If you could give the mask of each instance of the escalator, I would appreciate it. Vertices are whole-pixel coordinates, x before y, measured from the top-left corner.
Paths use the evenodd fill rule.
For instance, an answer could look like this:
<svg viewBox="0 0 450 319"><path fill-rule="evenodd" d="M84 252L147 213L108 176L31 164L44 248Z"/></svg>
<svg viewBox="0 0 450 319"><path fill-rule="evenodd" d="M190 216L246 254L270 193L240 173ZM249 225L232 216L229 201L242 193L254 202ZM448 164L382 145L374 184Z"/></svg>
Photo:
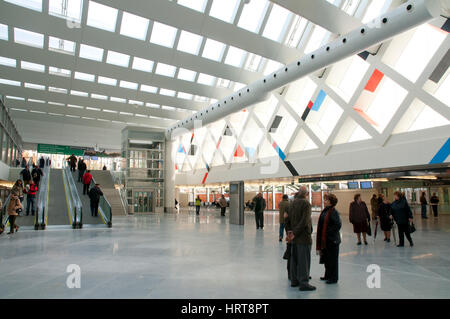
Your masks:
<svg viewBox="0 0 450 319"><path fill-rule="evenodd" d="M49 192L49 196L47 216L46 220L48 225L72 225L72 219L69 213L70 213L68 209L62 170L60 169L50 169Z"/></svg>
<svg viewBox="0 0 450 319"><path fill-rule="evenodd" d="M90 200L88 195L83 195L83 184L80 182L78 182L78 171L76 171L71 173L82 204L83 210L82 208L83 214L82 218L83 220L83 225L96 224L104 224L104 220L103 222L100 212L98 216L97 217L91 216L90 204Z"/></svg>

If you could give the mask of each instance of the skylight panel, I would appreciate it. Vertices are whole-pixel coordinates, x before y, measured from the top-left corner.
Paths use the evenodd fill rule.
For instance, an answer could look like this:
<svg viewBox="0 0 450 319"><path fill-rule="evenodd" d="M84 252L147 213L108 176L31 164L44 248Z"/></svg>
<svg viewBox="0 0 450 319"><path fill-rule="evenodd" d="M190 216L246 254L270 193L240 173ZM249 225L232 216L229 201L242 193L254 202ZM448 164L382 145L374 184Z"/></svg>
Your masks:
<svg viewBox="0 0 450 319"><path fill-rule="evenodd" d="M178 92L177 97L183 99L192 100L193 96L192 94L182 92Z"/></svg>
<svg viewBox="0 0 450 319"><path fill-rule="evenodd" d="M330 32L323 28L317 25L316 25L314 29L314 31L304 51L305 53L306 54L311 52L314 51L320 47L322 43L330 34Z"/></svg>
<svg viewBox="0 0 450 319"><path fill-rule="evenodd" d="M137 57L134 57L133 60L132 68L136 70L138 70L146 72L152 72L154 63L153 61Z"/></svg>
<svg viewBox="0 0 450 319"><path fill-rule="evenodd" d="M8 26L3 24L0 24L0 39L4 40L8 40Z"/></svg>
<svg viewBox="0 0 450 319"><path fill-rule="evenodd" d="M33 32L18 28L14 28L14 38L15 42L20 44L41 48L43 48L44 40L44 35L39 33Z"/></svg>
<svg viewBox="0 0 450 319"><path fill-rule="evenodd" d="M116 27L116 23L118 11L117 9L104 5L91 1L89 1L88 15L87 20L87 25L93 27L112 32L114 32Z"/></svg>
<svg viewBox="0 0 450 319"><path fill-rule="evenodd" d="M142 84L140 90L144 92L152 93L156 94L158 89L157 87L146 85Z"/></svg>
<svg viewBox="0 0 450 319"><path fill-rule="evenodd" d="M348 14L352 16L354 15L361 1L359 0L346 0L343 6L342 5L342 10L346 12Z"/></svg>
<svg viewBox="0 0 450 319"><path fill-rule="evenodd" d="M136 90L138 89L138 83L131 82L127 81L121 80L119 85L120 87L129 89Z"/></svg>
<svg viewBox="0 0 450 319"><path fill-rule="evenodd" d="M176 108L171 106L163 105L162 104L162 109L167 110L173 110L173 112Z"/></svg>
<svg viewBox="0 0 450 319"><path fill-rule="evenodd" d="M262 60L262 57L258 55L251 53L248 56L247 61L245 65L245 69L251 71L255 71L256 73L259 69L260 64Z"/></svg>
<svg viewBox="0 0 450 319"><path fill-rule="evenodd" d="M33 10L37 11L42 12L42 0L3 0L6 2L10 3L27 8Z"/></svg>
<svg viewBox="0 0 450 319"><path fill-rule="evenodd" d="M10 80L6 79L0 78L0 84L2 84L14 86L21 86L21 82L17 81Z"/></svg>
<svg viewBox="0 0 450 319"><path fill-rule="evenodd" d="M251 32L258 33L259 30L267 10L269 2L266 0L259 0L257 1L250 1L249 3L245 4L243 10L239 19L238 26Z"/></svg>
<svg viewBox="0 0 450 319"><path fill-rule="evenodd" d="M7 95L6 98L9 99L16 100L25 101L25 98L22 97L10 96Z"/></svg>
<svg viewBox="0 0 450 319"><path fill-rule="evenodd" d="M15 108L9 108L12 110L16 111L27 112L27 110Z"/></svg>
<svg viewBox="0 0 450 319"><path fill-rule="evenodd" d="M88 97L88 93L86 92L79 91L75 90L71 90L70 93L72 95L80 96L84 97Z"/></svg>
<svg viewBox="0 0 450 319"><path fill-rule="evenodd" d="M304 33L308 20L297 15L296 15L293 22L287 38L285 44L290 47L297 47Z"/></svg>
<svg viewBox="0 0 450 319"><path fill-rule="evenodd" d="M24 83L24 87L27 88L41 90L45 90L45 86L43 85L36 84L32 83Z"/></svg>
<svg viewBox="0 0 450 319"><path fill-rule="evenodd" d="M76 105L70 104L68 104L67 107L73 108L84 109L84 108L85 107Z"/></svg>
<svg viewBox="0 0 450 319"><path fill-rule="evenodd" d="M50 92L56 93L67 94L68 90L67 92L67 89L54 87L49 87L48 90Z"/></svg>
<svg viewBox="0 0 450 319"><path fill-rule="evenodd" d="M143 106L144 104L144 102L135 100L129 100L128 103L134 105Z"/></svg>
<svg viewBox="0 0 450 319"><path fill-rule="evenodd" d="M205 9L207 2L207 0L178 0L178 4L189 8L203 13Z"/></svg>
<svg viewBox="0 0 450 319"><path fill-rule="evenodd" d="M178 72L178 79L184 80L192 82L196 80L195 79L197 72L193 71L188 69L180 68Z"/></svg>
<svg viewBox="0 0 450 319"><path fill-rule="evenodd" d="M200 73L197 81L199 84L210 85L208 86L213 86L216 79L215 77L207 74L201 73Z"/></svg>
<svg viewBox="0 0 450 319"><path fill-rule="evenodd" d="M41 72L45 72L45 65L33 63L25 61L21 61L21 68L24 69L32 71Z"/></svg>
<svg viewBox="0 0 450 319"><path fill-rule="evenodd" d="M238 91L243 88L247 86L246 84L238 82L236 82L233 89L234 91Z"/></svg>
<svg viewBox="0 0 450 319"><path fill-rule="evenodd" d="M171 48L173 47L177 31L177 28L164 24L155 21L153 25L152 33L151 35L150 42L163 46Z"/></svg>
<svg viewBox="0 0 450 319"><path fill-rule="evenodd" d="M112 86L116 86L117 85L117 81L116 79L100 76L98 78L98 82L99 84L103 84Z"/></svg>
<svg viewBox="0 0 450 319"><path fill-rule="evenodd" d="M80 22L81 20L83 0L49 0L49 14L66 19L69 18L71 22Z"/></svg>
<svg viewBox="0 0 450 319"><path fill-rule="evenodd" d="M243 50L232 46L230 46L226 57L224 63L230 65L237 67L242 67L246 55L246 51Z"/></svg>
<svg viewBox="0 0 450 319"><path fill-rule="evenodd" d="M170 77L174 77L176 71L176 67L174 66L162 63L158 63L156 69L155 73L161 75Z"/></svg>
<svg viewBox="0 0 450 319"><path fill-rule="evenodd" d="M264 70L264 75L266 75L270 74L275 71L279 69L284 65L276 61L268 59L268 61Z"/></svg>
<svg viewBox="0 0 450 319"><path fill-rule="evenodd" d="M93 98L103 100L107 100L108 98L108 96L102 95L91 93L91 98Z"/></svg>
<svg viewBox="0 0 450 319"><path fill-rule="evenodd" d="M152 103L146 103L145 106L148 107L153 108L160 109L160 105Z"/></svg>
<svg viewBox="0 0 450 319"><path fill-rule="evenodd" d="M57 102L53 102L49 101L48 104L50 105L61 106L65 106L65 104ZM50 92L50 87L49 90Z"/></svg>
<svg viewBox="0 0 450 319"><path fill-rule="evenodd" d="M183 30L182 32L181 30L180 38L178 43L177 50L196 55L198 55L200 47L202 43L203 39L203 37L193 33L189 32Z"/></svg>
<svg viewBox="0 0 450 319"><path fill-rule="evenodd" d="M110 101L115 102L122 103L126 103L126 99L122 98L114 97L110 97Z"/></svg>
<svg viewBox="0 0 450 319"><path fill-rule="evenodd" d="M146 38L149 22L149 20L145 18L125 12L123 12L120 34L137 39L141 40L145 40Z"/></svg>
<svg viewBox="0 0 450 319"><path fill-rule="evenodd" d="M177 92L173 90L165 89L161 88L159 94L163 95L168 96L174 97L176 93Z"/></svg>
<svg viewBox="0 0 450 319"><path fill-rule="evenodd" d="M16 67L16 60L14 59L9 58L5 57L0 57L0 65L2 65L12 67Z"/></svg>
<svg viewBox="0 0 450 319"><path fill-rule="evenodd" d="M96 111L100 111L102 109L98 108L90 107L86 107L86 110Z"/></svg>
<svg viewBox="0 0 450 319"><path fill-rule="evenodd" d="M71 41L65 40L58 38L50 36L49 39L49 50L54 51L56 51L61 53L65 53L73 55L75 52L75 43Z"/></svg>
<svg viewBox="0 0 450 319"><path fill-rule="evenodd" d="M125 54L124 54L109 50L107 56L106 63L124 67L128 67L129 63L130 56Z"/></svg>
<svg viewBox="0 0 450 319"><path fill-rule="evenodd" d="M365 14L362 20L362 23L365 24L376 18L385 12L386 12L389 7L392 0L379 0L375 1L372 1L367 9Z"/></svg>
<svg viewBox="0 0 450 319"><path fill-rule="evenodd" d="M82 45L81 43L79 57L84 58L96 61L101 62L103 58L103 49L83 44Z"/></svg>
<svg viewBox="0 0 450 319"><path fill-rule="evenodd" d="M74 77L75 79L87 81L92 82L96 81L95 80L95 75L91 74L84 73L80 72L75 72Z"/></svg>
<svg viewBox="0 0 450 319"><path fill-rule="evenodd" d="M230 87L232 83L231 81L226 79L220 78L219 80L218 78L217 85L219 87L230 88Z"/></svg>
<svg viewBox="0 0 450 319"><path fill-rule="evenodd" d="M46 102L42 100L30 99L28 99L28 102L37 103L45 104L44 103Z"/></svg>
<svg viewBox="0 0 450 319"><path fill-rule="evenodd" d="M223 52L224 54L225 44L211 39L207 39L205 45L202 55L202 57L216 61L218 61L222 60Z"/></svg>
<svg viewBox="0 0 450 319"><path fill-rule="evenodd" d="M271 12L263 33L263 37L279 42L281 41L283 36L286 32L288 25L290 21L291 13L290 11L278 5L274 4L272 8Z"/></svg>
<svg viewBox="0 0 450 319"><path fill-rule="evenodd" d="M50 66L49 69L49 74L54 75L62 76L66 77L70 77L71 75L71 70L63 69L55 67Z"/></svg>
<svg viewBox="0 0 450 319"><path fill-rule="evenodd" d="M210 10L210 16L211 16L229 23L232 23L234 19L239 4L239 0L214 0Z"/></svg>

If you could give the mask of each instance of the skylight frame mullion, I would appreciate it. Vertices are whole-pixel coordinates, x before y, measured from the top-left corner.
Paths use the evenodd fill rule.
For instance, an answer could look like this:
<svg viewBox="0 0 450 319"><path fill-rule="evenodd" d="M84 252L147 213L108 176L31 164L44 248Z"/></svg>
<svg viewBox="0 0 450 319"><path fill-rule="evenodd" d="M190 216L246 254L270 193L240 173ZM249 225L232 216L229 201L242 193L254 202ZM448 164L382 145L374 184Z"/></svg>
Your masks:
<svg viewBox="0 0 450 319"><path fill-rule="evenodd" d="M261 38L265 38L262 35L269 19L274 3L270 2L264 16L260 24L259 29L257 33ZM272 42L277 42L269 39L265 39Z"/></svg>

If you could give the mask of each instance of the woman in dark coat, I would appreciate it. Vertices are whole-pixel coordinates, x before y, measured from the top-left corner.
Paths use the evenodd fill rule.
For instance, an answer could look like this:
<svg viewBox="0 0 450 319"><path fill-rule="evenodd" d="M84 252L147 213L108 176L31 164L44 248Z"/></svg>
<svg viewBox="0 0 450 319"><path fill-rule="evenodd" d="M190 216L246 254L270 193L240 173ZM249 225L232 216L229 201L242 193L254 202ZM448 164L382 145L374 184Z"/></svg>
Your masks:
<svg viewBox="0 0 450 319"><path fill-rule="evenodd" d="M367 207L365 203L361 199L361 195L357 193L354 197L354 201L350 204L349 213L349 220L351 224L353 224L354 233L358 234L357 235L358 241L357 245L361 245L361 234L362 232L365 245L368 244L366 240L366 234L368 231L368 227L370 220L370 215Z"/></svg>
<svg viewBox="0 0 450 319"><path fill-rule="evenodd" d="M334 194L325 194L324 199L325 209L322 211L318 221L316 243L316 250L320 255L320 263L325 265L325 275L319 279L326 280L326 284L334 284L338 282L338 268L339 246L341 242L340 231L342 225L339 213L335 208L338 201Z"/></svg>
<svg viewBox="0 0 450 319"><path fill-rule="evenodd" d="M392 220L391 205L387 200L381 193L380 197L382 200L378 207L378 218L379 216L381 230L384 231L384 235L385 235L384 241L388 242L389 244L390 240L392 225Z"/></svg>
<svg viewBox="0 0 450 319"><path fill-rule="evenodd" d="M406 199L402 193L397 190L394 194L394 201L391 205L392 213L394 219L398 227L399 233L399 245L396 247L404 247L404 235L408 240L411 247L414 245L409 231L409 223L412 222L413 218L412 212L408 204Z"/></svg>

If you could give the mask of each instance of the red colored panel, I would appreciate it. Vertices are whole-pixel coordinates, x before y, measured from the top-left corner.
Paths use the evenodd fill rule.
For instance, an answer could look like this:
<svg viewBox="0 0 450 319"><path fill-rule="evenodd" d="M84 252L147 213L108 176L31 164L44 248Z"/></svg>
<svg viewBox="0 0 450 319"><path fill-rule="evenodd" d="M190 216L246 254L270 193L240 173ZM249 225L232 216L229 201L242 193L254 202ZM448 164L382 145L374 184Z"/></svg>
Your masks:
<svg viewBox="0 0 450 319"><path fill-rule="evenodd" d="M354 110L360 114L360 116L361 116L369 123L375 126L378 126L378 123L377 123L372 119L362 110L358 108L354 107Z"/></svg>
<svg viewBox="0 0 450 319"><path fill-rule="evenodd" d="M366 85L365 90L372 92L375 92L384 75L382 72L377 69L376 68L371 76L371 77Z"/></svg>
<svg viewBox="0 0 450 319"><path fill-rule="evenodd" d="M235 152L234 157L242 157L244 156L244 152L240 146L239 144Z"/></svg>
<svg viewBox="0 0 450 319"><path fill-rule="evenodd" d="M220 138L218 142L217 141L216 149L219 149L220 144L222 139Z"/></svg>
<svg viewBox="0 0 450 319"><path fill-rule="evenodd" d="M205 184L206 179L208 175L208 172L207 172L204 177L202 183L203 184Z"/></svg>
<svg viewBox="0 0 450 319"><path fill-rule="evenodd" d="M178 166L179 165L175 164L175 170L178 170Z"/></svg>
<svg viewBox="0 0 450 319"><path fill-rule="evenodd" d="M307 106L310 110L314 104L312 101L309 101L308 105Z"/></svg>

